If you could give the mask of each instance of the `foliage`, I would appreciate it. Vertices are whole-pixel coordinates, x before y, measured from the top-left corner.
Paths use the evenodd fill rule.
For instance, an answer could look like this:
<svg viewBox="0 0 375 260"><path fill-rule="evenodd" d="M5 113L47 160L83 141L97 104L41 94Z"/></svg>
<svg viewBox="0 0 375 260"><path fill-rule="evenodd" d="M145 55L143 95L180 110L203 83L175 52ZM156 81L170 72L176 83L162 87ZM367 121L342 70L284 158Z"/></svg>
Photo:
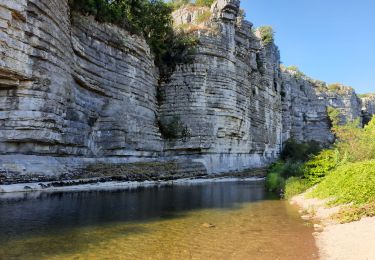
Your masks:
<svg viewBox="0 0 375 260"><path fill-rule="evenodd" d="M329 150L324 150L304 164L303 168L304 176L308 182L309 181L312 185L318 184L317 183L321 182L324 177L339 164L339 157L338 150L334 149Z"/></svg>
<svg viewBox="0 0 375 260"><path fill-rule="evenodd" d="M287 70L294 72L294 77L298 79L300 79L304 76L306 75L297 67L298 66L293 65L291 66L286 67Z"/></svg>
<svg viewBox="0 0 375 260"><path fill-rule="evenodd" d="M191 1L189 0L172 0L168 2L170 3L169 4L173 9L174 10L178 9L185 5L191 4Z"/></svg>
<svg viewBox="0 0 375 260"><path fill-rule="evenodd" d="M273 43L274 41L274 31L272 27L270 26L262 26L257 29L260 34L261 39L262 41L265 45L269 45Z"/></svg>
<svg viewBox="0 0 375 260"><path fill-rule="evenodd" d="M266 181L266 189L271 192L282 192L284 188L285 184L285 179L281 177L279 173L277 172L271 172L267 174Z"/></svg>
<svg viewBox="0 0 375 260"><path fill-rule="evenodd" d="M181 121L179 116L175 116L169 119L165 118L162 118L159 122L159 127L163 138L168 139L176 139L187 138L190 136L190 132L187 126L184 125Z"/></svg>
<svg viewBox="0 0 375 260"><path fill-rule="evenodd" d="M106 22L115 24L127 30L132 33L144 36L155 55L155 61L158 66L162 66L166 62L170 64L171 57L180 59L185 56L189 49L193 48L196 41L191 40L191 38L181 34L175 34L172 25L172 18L171 14L173 10L171 5L161 0L68 0L72 10L79 12L85 15L93 15L98 22Z"/></svg>
<svg viewBox="0 0 375 260"><path fill-rule="evenodd" d="M295 177L291 177L286 181L285 186L285 190L284 197L287 199L289 199L296 195L300 194L304 192L312 186L312 183L308 180L303 178Z"/></svg>
<svg viewBox="0 0 375 260"><path fill-rule="evenodd" d="M312 156L318 154L321 149L320 145L316 142L312 141L303 143L297 142L297 141L293 139L289 139L285 144L284 148L281 154L281 159L287 161L287 160L292 161L297 161L302 162L307 160Z"/></svg>
<svg viewBox="0 0 375 260"><path fill-rule="evenodd" d="M198 43L198 39L193 35L189 34L185 34L185 33L181 31L169 36L172 37L168 39L167 42L168 49L163 51L162 55L155 58L160 58L156 62L160 69L160 76L163 81L167 80L177 64L184 63L186 64L192 62L192 56L195 52L195 47Z"/></svg>
<svg viewBox="0 0 375 260"><path fill-rule="evenodd" d="M354 203L354 205L362 205L375 200L375 160L367 160L369 161L364 161L352 163L348 163L338 167L333 171L312 191L311 196L322 198L332 198L331 205Z"/></svg>
<svg viewBox="0 0 375 260"><path fill-rule="evenodd" d="M344 159L350 162L355 162L367 160L375 159L375 117L362 129L360 126L359 120L356 120L343 126L337 127L334 130L336 136L338 140L336 147Z"/></svg>
<svg viewBox="0 0 375 260"><path fill-rule="evenodd" d="M209 10L205 11L197 16L196 21L198 23L203 23L208 21L211 17L211 12L212 11Z"/></svg>
<svg viewBox="0 0 375 260"><path fill-rule="evenodd" d="M355 90L351 87L345 86L343 84L339 83L332 83L334 84L329 84L327 87L328 91L341 95L345 94L346 93L354 91Z"/></svg>
<svg viewBox="0 0 375 260"><path fill-rule="evenodd" d="M335 129L336 128L340 125L341 121L341 114L339 110L330 106L328 108L327 106L327 111L329 119L331 124L331 128Z"/></svg>
<svg viewBox="0 0 375 260"><path fill-rule="evenodd" d="M272 164L268 171L268 173L266 179L266 186L267 190L275 192L281 192L284 190L285 186L285 180L291 177L296 176L301 176L303 175L302 166L303 164L299 162L290 162L279 161L273 164Z"/></svg>
<svg viewBox="0 0 375 260"><path fill-rule="evenodd" d="M209 7L216 1L214 0L196 0L195 3L197 6L205 6Z"/></svg>
<svg viewBox="0 0 375 260"><path fill-rule="evenodd" d="M361 98L370 98L374 97L375 99L375 93L369 93L365 94L358 94L358 97Z"/></svg>
<svg viewBox="0 0 375 260"><path fill-rule="evenodd" d="M334 130L337 140L333 148L322 151L304 164L303 168L304 176L299 178L292 177L285 181L285 197L289 198L308 189L310 186L317 185L309 194L309 196L324 199L329 199L329 205L347 204L334 217L342 223L359 220L362 216L375 216L375 117L364 128L360 128L359 121L350 122L343 126L335 124ZM333 109L332 111L333 115L338 116Z"/></svg>
<svg viewBox="0 0 375 260"><path fill-rule="evenodd" d="M203 6L210 7L213 3L215 0L178 0L171 0L169 3L170 6L175 10L180 8L183 6L188 5Z"/></svg>

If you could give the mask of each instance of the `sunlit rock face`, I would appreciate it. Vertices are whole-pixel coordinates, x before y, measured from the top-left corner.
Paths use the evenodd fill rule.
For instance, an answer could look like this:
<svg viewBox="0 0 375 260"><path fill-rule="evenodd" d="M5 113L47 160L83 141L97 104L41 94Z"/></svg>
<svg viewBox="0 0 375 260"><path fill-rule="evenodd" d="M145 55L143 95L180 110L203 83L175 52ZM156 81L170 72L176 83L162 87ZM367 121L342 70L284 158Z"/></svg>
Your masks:
<svg viewBox="0 0 375 260"><path fill-rule="evenodd" d="M353 121L357 119L361 120L361 101L355 92L353 88L349 87L339 84L334 84L332 85L328 85L327 89L325 89L319 93L319 96L325 100L326 100L326 105L332 107L340 111L341 117L341 124L344 124Z"/></svg>
<svg viewBox="0 0 375 260"><path fill-rule="evenodd" d="M282 85L283 113L283 139L287 141L290 137L301 142L316 141L324 145L327 145L333 141L333 136L330 129L330 122L327 115L327 104L326 100L317 94L318 83L310 80L304 76L299 75L295 72L283 68L282 76L283 80Z"/></svg>
<svg viewBox="0 0 375 260"><path fill-rule="evenodd" d="M192 64L179 65L168 82L161 87L163 98L160 111L162 117L167 118L177 117L190 129L190 135L188 139L180 142L168 142L166 148L170 153L187 154L199 154L202 160L214 173L223 169L234 170L264 165L277 158L281 145L281 134L282 130L281 117L281 98L280 94L281 80L279 66L279 53L277 47L272 44L264 46L261 41L252 31L252 25L239 17L239 1L219 1L210 8L213 12L207 27L203 29L199 26L196 32L199 42ZM193 19L177 19L178 23L184 22L186 29L197 24ZM190 9L177 11L187 17L195 17L187 14Z"/></svg>
<svg viewBox="0 0 375 260"><path fill-rule="evenodd" d="M185 64L178 64L167 80L162 81L152 53L145 40L113 25L97 23L94 19L70 12L67 0L2 0L0 6L0 182L12 175L13 181L56 179L80 175L82 169L91 165L121 164L136 162L167 162L176 161L176 171L183 176L193 176L198 174L225 172L265 166L277 159L283 144L289 138L305 141L314 140L326 145L333 140L327 115L327 105L340 109L345 120L356 119L361 113L362 105L368 111L373 111L372 101L359 101L354 92L332 93L319 91L319 85L304 77L300 78L290 71L280 69L280 57L278 48L272 43L262 41L259 31L253 30L252 24L242 18L239 0L218 0L210 7L187 7L177 11L173 15L177 27L197 36L199 42L195 52ZM165 134L165 122L175 120L185 134L167 138ZM144 173L156 171L149 165L139 170Z"/></svg>
<svg viewBox="0 0 375 260"><path fill-rule="evenodd" d="M50 155L101 156L115 156L149 154L161 151L162 145L156 122L157 111L156 98L157 73L149 47L144 40L114 26L101 25L89 18L85 18L74 14L70 17L67 0L30 0L26 1L2 1L0 5L1 31L1 70L0 101L2 105L1 114L0 153L5 154L16 153Z"/></svg>

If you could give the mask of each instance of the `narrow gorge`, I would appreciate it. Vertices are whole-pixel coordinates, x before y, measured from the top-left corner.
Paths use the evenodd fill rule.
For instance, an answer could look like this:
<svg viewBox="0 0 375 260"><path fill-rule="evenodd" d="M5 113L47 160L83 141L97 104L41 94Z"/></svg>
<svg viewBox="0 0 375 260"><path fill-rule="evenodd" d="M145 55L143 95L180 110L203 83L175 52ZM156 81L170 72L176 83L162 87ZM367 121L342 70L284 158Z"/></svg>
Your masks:
<svg viewBox="0 0 375 260"><path fill-rule="evenodd" d="M183 28L197 37L198 43L190 61L176 66L167 80L162 80L151 49L143 38L110 24L99 23L92 18L70 11L67 0L17 0L0 2L0 184L64 180L85 178L118 177L141 173L152 177L165 174L167 179L223 173L263 168L278 158L284 143L291 138L300 141L316 141L325 146L334 141L327 109L332 107L340 111L342 122L358 119L366 123L375 112L375 95L358 96L352 88L337 84L331 85L309 78L294 68L281 66L278 47L264 38L242 14L239 0L217 0L211 7L183 8L173 12L176 27ZM200 22L200 14L209 12L210 18ZM162 133L165 128L173 132L170 137Z"/></svg>

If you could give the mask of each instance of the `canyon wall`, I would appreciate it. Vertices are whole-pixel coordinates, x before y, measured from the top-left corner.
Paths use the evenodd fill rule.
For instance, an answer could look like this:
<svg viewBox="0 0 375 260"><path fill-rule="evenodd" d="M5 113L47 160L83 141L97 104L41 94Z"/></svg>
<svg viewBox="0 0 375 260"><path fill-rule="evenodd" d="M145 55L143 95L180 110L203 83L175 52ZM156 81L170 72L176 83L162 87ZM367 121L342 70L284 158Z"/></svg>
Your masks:
<svg viewBox="0 0 375 260"><path fill-rule="evenodd" d="M374 114L375 116L375 94L369 94L367 95L363 95L361 98L362 110L363 120L365 124L369 122L371 119Z"/></svg>
<svg viewBox="0 0 375 260"><path fill-rule="evenodd" d="M189 130L189 136L186 140L167 142L166 150L175 154L200 154L200 159L211 172L238 170L251 167L260 167L274 160L278 156L282 143L281 137L282 127L280 90L281 86L281 78L279 64L279 51L274 44L264 45L261 41L252 31L252 24L239 19L239 1L221 1L211 8L212 18L207 24L194 24L194 17L198 17L203 8L192 9L188 8L179 10L177 15L178 25L184 24L186 28L197 26L197 33L199 42L191 64L185 64L178 66L168 82L161 86L163 97L160 112L162 117L170 120L174 117L178 117Z"/></svg>
<svg viewBox="0 0 375 260"><path fill-rule="evenodd" d="M193 8L181 9L173 14L178 27L193 28L190 32L196 36L199 43L189 63L178 64L169 79L163 82L159 81L159 72L149 47L144 39L110 24L100 24L91 18L70 12L67 0L1 0L0 8L0 182L55 180L78 177L90 166L147 162L147 169L155 162L170 164L175 163L175 172L193 174L226 172L262 167L277 159L284 142L292 137L300 141L316 141L327 146L333 139L327 114L327 106L338 108L342 113L344 121L360 117L363 103L369 114L374 113L371 102L360 101L353 91L342 91L338 94L323 90L320 83L286 69L280 69L280 56L278 48L271 42L264 42L259 31L254 31L250 22L244 20L240 13L240 0L218 0L210 8ZM180 127L183 134L170 138L163 135L163 128L170 128L174 125ZM196 21L205 12L210 12L211 17L204 21ZM99 177L101 172L95 168Z"/></svg>

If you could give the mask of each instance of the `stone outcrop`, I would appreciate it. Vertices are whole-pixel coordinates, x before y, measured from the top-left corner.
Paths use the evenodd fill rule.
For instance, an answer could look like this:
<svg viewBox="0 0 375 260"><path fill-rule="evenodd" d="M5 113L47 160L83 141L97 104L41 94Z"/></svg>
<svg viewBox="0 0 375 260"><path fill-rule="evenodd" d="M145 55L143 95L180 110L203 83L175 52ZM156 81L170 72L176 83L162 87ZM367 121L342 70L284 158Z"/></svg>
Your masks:
<svg viewBox="0 0 375 260"><path fill-rule="evenodd" d="M362 95L361 98L362 112L363 122L364 124L368 123L371 119L374 114L375 116L375 94L368 94L366 95Z"/></svg>
<svg viewBox="0 0 375 260"><path fill-rule="evenodd" d="M318 88L319 94L318 92L319 97L326 101L326 105L332 107L336 109L340 112L341 116L341 122L342 124L359 119L361 120L361 101L355 92L353 88L345 86L341 84L332 84L325 87Z"/></svg>
<svg viewBox="0 0 375 260"><path fill-rule="evenodd" d="M252 30L252 24L240 16L240 0L218 0L209 8L186 7L173 14L177 27L195 35L199 42L195 53L187 64L178 64L168 80L160 84L159 73L149 47L144 39L109 24L99 24L91 18L70 12L67 0L2 0L0 7L0 183L78 178L97 165L115 165L142 162L147 166L139 172L152 174L160 169L160 163L177 165L178 176L187 176L234 171L262 167L277 159L283 144L289 138L305 141L315 140L325 145L332 141L327 114L327 105L340 109L345 120L351 120L361 115L362 104L370 115L373 111L372 101L360 101L352 90L337 94L322 90L320 83L281 68L279 50L273 43L263 42L258 32ZM178 137L168 138L163 134L163 128L181 127Z"/></svg>
<svg viewBox="0 0 375 260"><path fill-rule="evenodd" d="M279 51L274 45L263 46L261 41L254 34L250 23L238 20L239 1L220 1L212 6L213 14L209 28L197 32L199 43L192 63L178 66L168 83L161 87L163 99L160 111L162 117L170 120L174 117L178 117L189 130L189 136L187 140L167 142L166 150L174 154L199 154L201 159L206 165L210 172L219 172L223 170L238 170L244 168L261 166L277 158L282 143L281 136L282 127L281 122L281 101L280 92L281 80L279 66ZM184 19L185 25L194 25L194 21L190 19Z"/></svg>
<svg viewBox="0 0 375 260"><path fill-rule="evenodd" d="M315 82L297 72L283 68L282 75L283 80L282 85L283 113L283 140L287 140L291 138L301 142L316 141L322 144L326 145L330 143L335 139L330 129L331 128L329 119L327 115L327 103L325 99L319 96L317 90L322 83L317 81Z"/></svg>

